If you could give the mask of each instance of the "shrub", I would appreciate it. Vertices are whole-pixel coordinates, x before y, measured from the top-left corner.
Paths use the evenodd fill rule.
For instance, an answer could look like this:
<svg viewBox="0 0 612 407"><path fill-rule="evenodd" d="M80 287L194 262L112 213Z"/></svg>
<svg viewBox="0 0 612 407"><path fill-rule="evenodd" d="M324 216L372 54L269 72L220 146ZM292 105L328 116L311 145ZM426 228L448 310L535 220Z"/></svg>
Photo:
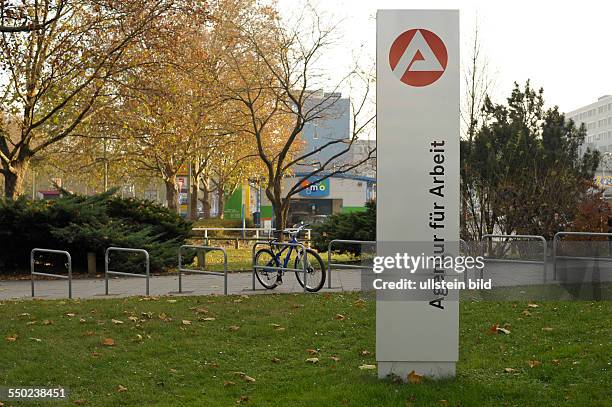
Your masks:
<svg viewBox="0 0 612 407"><path fill-rule="evenodd" d="M325 221L313 227L313 244L316 250L321 251L326 251L330 241L336 239L376 241L376 203L373 201L366 204L367 210L363 212L356 212L344 214L335 214L325 219ZM360 245L339 245L337 249L338 253L351 253L357 256L361 251Z"/></svg>
<svg viewBox="0 0 612 407"><path fill-rule="evenodd" d="M70 251L75 269L86 267L87 252L94 252L100 262L104 257L104 252L107 247L114 246L145 249L150 252L151 272L158 271L175 264L178 247L185 242L191 232L191 224L167 209L153 202L129 198L125 199L113 195L115 191L111 191L91 196L81 196L68 194L55 201L30 201L23 197L16 200L0 200L0 272L9 272L28 268L30 250L35 247ZM122 270L134 271L135 266L133 256L125 255L113 255L113 260L124 265Z"/></svg>

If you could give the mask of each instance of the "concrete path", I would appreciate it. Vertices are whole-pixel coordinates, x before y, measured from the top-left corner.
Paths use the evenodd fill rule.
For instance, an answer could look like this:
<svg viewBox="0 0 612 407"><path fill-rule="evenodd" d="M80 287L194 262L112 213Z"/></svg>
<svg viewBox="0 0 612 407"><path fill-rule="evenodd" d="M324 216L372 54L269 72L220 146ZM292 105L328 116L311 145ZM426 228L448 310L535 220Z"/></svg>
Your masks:
<svg viewBox="0 0 612 407"><path fill-rule="evenodd" d="M555 282L552 264L547 265L545 274L542 264L488 263L485 269L484 278L491 279L494 287L553 285L554 284L575 282L588 284L594 281L605 282L612 282L612 263L608 263L606 268L582 262L564 262L558 266L558 280ZM150 295L223 295L223 277L193 274L183 276L183 294L178 294L178 275L151 276L150 281ZM109 279L109 295L105 296L104 278L88 279L73 279L73 298L112 298L145 295L145 279L120 277ZM265 290L256 279L254 291L252 287L252 274L248 272L228 274L228 293L236 295L245 294L297 293L304 291L291 271L285 275L284 284L273 290ZM321 292L332 291L360 291L362 283L362 271L351 269L339 269L332 272L332 287L328 288L327 281ZM35 293L37 298L56 299L68 297L68 284L66 280L45 280L35 281ZM31 288L30 279L16 281L0 281L0 300L31 298ZM481 273L467 272L469 279L479 278ZM371 278L363 281L367 285Z"/></svg>
<svg viewBox="0 0 612 407"><path fill-rule="evenodd" d="M156 296L163 295L223 295L223 277L193 274L183 276L183 294L178 294L178 275L158 276L150 276L150 295ZM104 278L86 279L73 279L72 284L73 298L112 298L145 295L145 278L137 278L121 277L109 279L109 296L104 295L105 289ZM228 278L228 294L269 294L277 292L285 293L292 292L303 292L303 288L299 284L293 272L286 274L282 285L273 290L265 290L256 279L255 284L256 291L252 290L252 273L229 273ZM332 288L329 290L327 280L325 286L321 291L359 291L361 287L360 270L334 270L332 276ZM35 298L52 299L68 298L68 280L58 280L36 279L35 284ZM31 285L30 280L8 280L0 282L0 300L31 298Z"/></svg>

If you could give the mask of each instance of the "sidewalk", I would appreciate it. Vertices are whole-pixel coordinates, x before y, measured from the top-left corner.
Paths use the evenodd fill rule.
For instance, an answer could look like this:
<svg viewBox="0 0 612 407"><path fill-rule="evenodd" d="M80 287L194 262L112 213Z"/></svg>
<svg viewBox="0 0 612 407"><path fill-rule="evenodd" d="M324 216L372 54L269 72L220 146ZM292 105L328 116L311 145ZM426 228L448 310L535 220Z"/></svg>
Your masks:
<svg viewBox="0 0 612 407"><path fill-rule="evenodd" d="M150 295L154 296L167 295L223 295L223 277L200 275L183 275L182 287L184 293L178 294L178 275L160 276L150 276ZM104 278L86 279L73 279L72 284L73 298L112 298L145 295L145 278L121 278L109 278L109 296L104 295L105 289ZM303 292L303 288L299 284L293 273L288 273L284 279L284 284L273 290L265 290L256 279L255 284L256 291L252 291L252 274L248 272L230 273L228 277L228 294L232 295L249 294L261 294ZM328 289L328 281L321 291L358 291L361 287L360 270L334 270L332 276L332 288ZM68 280L35 280L35 298L50 299L57 299L68 298ZM20 280L0 281L0 300L31 298L31 284L29 280Z"/></svg>

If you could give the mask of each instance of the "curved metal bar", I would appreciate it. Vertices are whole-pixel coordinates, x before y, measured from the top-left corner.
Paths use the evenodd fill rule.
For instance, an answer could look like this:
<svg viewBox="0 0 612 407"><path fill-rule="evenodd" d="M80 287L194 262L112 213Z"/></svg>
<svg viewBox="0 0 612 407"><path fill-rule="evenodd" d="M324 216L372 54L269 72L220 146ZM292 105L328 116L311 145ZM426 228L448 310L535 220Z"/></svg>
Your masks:
<svg viewBox="0 0 612 407"><path fill-rule="evenodd" d="M120 275L130 277L142 277L146 279L146 295L149 296L150 290L149 279L150 281L150 259L149 254L146 250L142 249L129 248L115 247L108 247L105 252L105 295L108 295L108 275ZM141 253L145 255L145 260L146 274L144 275L135 273L131 273L121 272L109 270L109 255L111 251L118 252L124 252Z"/></svg>
<svg viewBox="0 0 612 407"><path fill-rule="evenodd" d="M31 274L31 297L35 297L34 276L36 275L64 279L68 279L68 288L69 298L72 299L72 262L70 253L66 251L50 249L34 248L31 252L30 256ZM68 276L48 273L36 272L35 269L35 262L34 257L36 253L41 253L60 254L66 256L68 261L66 265L68 273Z"/></svg>
<svg viewBox="0 0 612 407"><path fill-rule="evenodd" d="M334 239L329 242L328 247L328 288L332 288L332 267L341 268L339 267L348 268L366 270L372 270L372 267L361 266L351 265L339 263L332 263L332 247L334 243L351 244L376 244L376 241L368 241L350 240L338 239Z"/></svg>
<svg viewBox="0 0 612 407"><path fill-rule="evenodd" d="M228 258L226 250L221 247L190 245L183 245L179 247L178 256L179 285L179 293L182 293L182 273L224 276L224 295L228 295ZM182 264L182 249L189 249L204 250L204 260L207 251L222 251L224 258L224 272L217 272L184 268Z"/></svg>

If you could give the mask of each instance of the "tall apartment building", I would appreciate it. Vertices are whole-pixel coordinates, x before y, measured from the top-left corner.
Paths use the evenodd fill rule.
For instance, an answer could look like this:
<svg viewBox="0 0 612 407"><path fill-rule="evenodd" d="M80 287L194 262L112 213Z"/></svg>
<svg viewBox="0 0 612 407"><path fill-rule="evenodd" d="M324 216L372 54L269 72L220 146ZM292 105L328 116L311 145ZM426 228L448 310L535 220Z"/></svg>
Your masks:
<svg viewBox="0 0 612 407"><path fill-rule="evenodd" d="M612 152L612 95L605 95L600 97L597 101L588 105L566 113L566 119L572 119L577 125L584 124L587 131L587 135L583 146L586 150L587 147L598 150L603 153L608 152Z"/></svg>
<svg viewBox="0 0 612 407"><path fill-rule="evenodd" d="M599 150L603 156L601 163L595 174L595 181L600 187L604 189L604 195L608 200L612 200L612 95L605 95L600 97L597 101L588 105L566 113L566 119L572 119L578 125L582 124L586 127L587 133L582 149L583 152L588 148Z"/></svg>

